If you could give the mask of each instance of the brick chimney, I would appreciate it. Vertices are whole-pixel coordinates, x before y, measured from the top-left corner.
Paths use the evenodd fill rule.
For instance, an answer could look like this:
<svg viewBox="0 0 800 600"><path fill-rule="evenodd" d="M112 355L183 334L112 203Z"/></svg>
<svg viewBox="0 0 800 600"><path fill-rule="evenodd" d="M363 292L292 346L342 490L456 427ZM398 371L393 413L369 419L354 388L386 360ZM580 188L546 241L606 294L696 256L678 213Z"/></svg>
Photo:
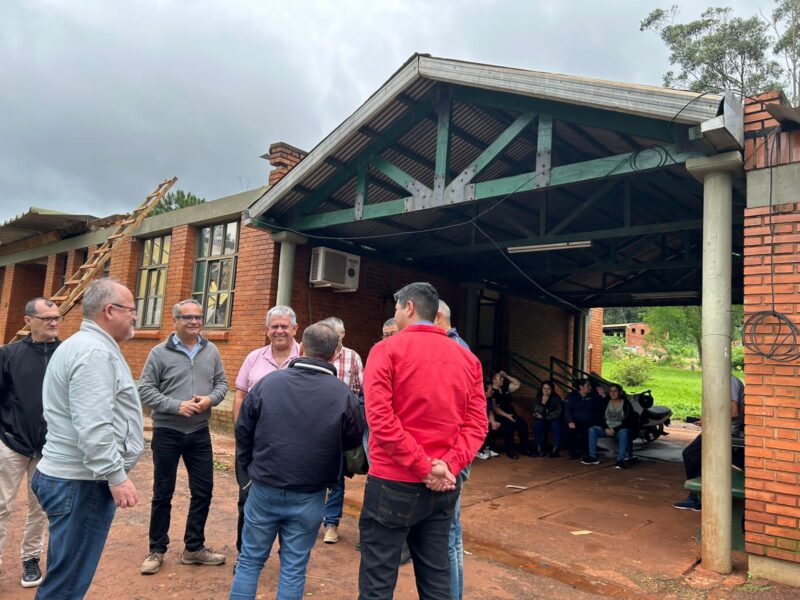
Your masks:
<svg viewBox="0 0 800 600"><path fill-rule="evenodd" d="M274 185L302 160L308 153L284 142L277 142L270 145L268 153L260 157L267 159L273 168L269 173L269 177L268 182L270 186Z"/></svg>

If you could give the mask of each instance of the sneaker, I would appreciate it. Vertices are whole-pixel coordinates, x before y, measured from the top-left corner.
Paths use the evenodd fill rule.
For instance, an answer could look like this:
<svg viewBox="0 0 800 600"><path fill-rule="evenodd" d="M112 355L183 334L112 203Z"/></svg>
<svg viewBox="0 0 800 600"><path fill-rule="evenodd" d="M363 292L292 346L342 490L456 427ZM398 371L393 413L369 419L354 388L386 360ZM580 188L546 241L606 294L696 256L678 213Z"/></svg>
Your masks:
<svg viewBox="0 0 800 600"><path fill-rule="evenodd" d="M139 572L144 575L157 573L163 560L164 553L152 552L147 555L142 564Z"/></svg>
<svg viewBox="0 0 800 600"><path fill-rule="evenodd" d="M552 458L556 458L560 457L560 452L558 448L554 448L549 454L549 457Z"/></svg>
<svg viewBox="0 0 800 600"><path fill-rule="evenodd" d="M404 542L403 548L401 552L400 565L402 566L410 563L412 559L410 551L407 545Z"/></svg>
<svg viewBox="0 0 800 600"><path fill-rule="evenodd" d="M327 525L324 537L323 542L327 544L334 544L339 541L338 526L334 525Z"/></svg>
<svg viewBox="0 0 800 600"><path fill-rule="evenodd" d="M239 557L238 554L236 558L234 561L232 569L233 574L235 577L236 572L239 562Z"/></svg>
<svg viewBox="0 0 800 600"><path fill-rule="evenodd" d="M481 450L476 454L476 458L483 460L486 460L490 458L490 455L485 450Z"/></svg>
<svg viewBox="0 0 800 600"><path fill-rule="evenodd" d="M616 470L622 470L626 469L626 465L625 462L620 460L621 461L617 461L615 467Z"/></svg>
<svg viewBox="0 0 800 600"><path fill-rule="evenodd" d="M586 456L582 458L581 458L580 462L585 465L595 465L600 464L600 463L599 459L595 456Z"/></svg>
<svg viewBox="0 0 800 600"><path fill-rule="evenodd" d="M487 448L488 453L490 457L496 457L500 456L500 454L492 449L491 448Z"/></svg>
<svg viewBox="0 0 800 600"><path fill-rule="evenodd" d="M198 565L215 566L220 565L225 563L226 558L224 554L214 552L212 548L204 547L196 551L188 551L188 549L184 549L181 560L181 564L188 565L193 564Z"/></svg>
<svg viewBox="0 0 800 600"><path fill-rule="evenodd" d="M519 457L517 453L512 451L507 453L508 458L513 460L517 460Z"/></svg>
<svg viewBox="0 0 800 600"><path fill-rule="evenodd" d="M24 588L29 588L38 586L41 582L43 577L39 565L39 558L33 558L23 561L23 575L20 581L20 585Z"/></svg>
<svg viewBox="0 0 800 600"><path fill-rule="evenodd" d="M699 498L694 494L690 494L685 500L678 502L673 503L673 507L680 510L686 510L701 511L701 502Z"/></svg>

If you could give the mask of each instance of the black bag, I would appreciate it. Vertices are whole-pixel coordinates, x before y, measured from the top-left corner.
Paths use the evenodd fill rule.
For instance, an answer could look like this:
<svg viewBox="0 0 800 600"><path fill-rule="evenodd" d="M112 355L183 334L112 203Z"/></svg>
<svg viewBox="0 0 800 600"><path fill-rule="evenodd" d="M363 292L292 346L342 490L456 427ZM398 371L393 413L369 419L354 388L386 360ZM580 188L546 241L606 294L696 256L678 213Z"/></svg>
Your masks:
<svg viewBox="0 0 800 600"><path fill-rule="evenodd" d="M355 475L364 475L368 473L369 465L366 453L362 444L353 449L345 451L345 475L351 478Z"/></svg>

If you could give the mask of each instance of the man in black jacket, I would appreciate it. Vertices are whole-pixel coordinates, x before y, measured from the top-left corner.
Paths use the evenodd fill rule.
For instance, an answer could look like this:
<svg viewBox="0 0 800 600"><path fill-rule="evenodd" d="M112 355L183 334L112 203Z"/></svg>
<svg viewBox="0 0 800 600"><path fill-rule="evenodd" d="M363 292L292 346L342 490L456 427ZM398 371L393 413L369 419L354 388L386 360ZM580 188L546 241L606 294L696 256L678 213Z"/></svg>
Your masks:
<svg viewBox="0 0 800 600"><path fill-rule="evenodd" d="M293 360L288 368L270 373L255 384L246 397L235 426L238 462L247 472L251 480L250 489L244 510L245 520L239 562L231 590L231 598L254 598L260 573L276 537L280 535L280 571L277 598L301 598L304 590L306 568L322 517L326 489L333 486L339 478L342 452L360 445L363 426L357 400L348 387L336 377L336 368L329 363L338 349L339 337L330 326L317 322L304 330L301 347L301 357Z"/></svg>
<svg viewBox="0 0 800 600"><path fill-rule="evenodd" d="M42 383L48 362L60 342L57 337L62 318L56 305L46 298L38 297L26 303L24 320L32 332L20 341L0 348L0 565L2 565L2 553L12 504L23 477L27 472L28 494L28 514L23 537L21 553L23 573L20 583L25 588L38 586L42 579L39 562L43 547L47 518L30 488L31 479L41 454L45 439L46 425L43 417L42 400Z"/></svg>

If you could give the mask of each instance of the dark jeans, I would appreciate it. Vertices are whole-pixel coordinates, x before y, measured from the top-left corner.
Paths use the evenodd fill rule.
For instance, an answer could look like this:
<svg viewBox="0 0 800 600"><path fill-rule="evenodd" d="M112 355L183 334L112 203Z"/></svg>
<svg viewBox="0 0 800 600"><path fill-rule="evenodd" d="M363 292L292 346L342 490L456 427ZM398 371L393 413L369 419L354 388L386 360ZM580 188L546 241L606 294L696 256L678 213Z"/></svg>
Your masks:
<svg viewBox="0 0 800 600"><path fill-rule="evenodd" d="M561 445L561 421L558 419L542 419L534 418L534 433L536 446L539 452L545 451L547 446L547 439L548 429L552 437L552 449L559 449Z"/></svg>
<svg viewBox="0 0 800 600"><path fill-rule="evenodd" d="M244 522L244 507L248 497L250 480L249 476L246 470L239 465L237 457L235 463L236 478L238 486L238 500L237 507L238 511L236 548L238 553L241 553L242 545L242 533Z"/></svg>
<svg viewBox="0 0 800 600"><path fill-rule="evenodd" d="M413 561L419 600L451 600L450 567L448 551L450 529L456 501L460 493L460 487L450 492L434 492L426 488L424 484L407 483L381 479L370 475L367 479L359 524L361 545L361 560L359 572L359 600L387 600L392 598L396 584L403 542L407 541Z"/></svg>
<svg viewBox="0 0 800 600"><path fill-rule="evenodd" d="M528 426L525 420L518 416L512 421L504 417L497 415L496 419L500 424L500 432L504 439L505 451L509 454L515 452L515 434L519 434L520 444L520 450L524 453L529 452Z"/></svg>
<svg viewBox="0 0 800 600"><path fill-rule="evenodd" d="M702 446L702 434L698 434L692 442L683 449L682 456L687 481L701 476ZM740 468L744 467L744 454L742 448L732 448L732 464Z"/></svg>
<svg viewBox="0 0 800 600"><path fill-rule="evenodd" d="M592 424L590 423L575 422L576 427L574 429L567 427L570 454L574 456L579 455L587 455L589 450L588 447L588 432Z"/></svg>
<svg viewBox="0 0 800 600"><path fill-rule="evenodd" d="M187 471L191 496L184 537L185 548L190 552L202 549L205 543L204 531L213 491L213 460L210 433L207 427L189 434L185 434L172 429L160 427L154 428L151 446L154 466L153 497L152 496L149 535L149 544L150 552L165 553L170 541L168 534L171 514L171 503L175 488L178 462L182 458Z"/></svg>
<svg viewBox="0 0 800 600"><path fill-rule="evenodd" d="M43 583L37 588L36 599L41 600L79 600L84 597L91 583L101 556L116 509L107 481L71 480L48 476L36 470L32 479L32 489L49 519L49 540L47 554L47 568Z"/></svg>

